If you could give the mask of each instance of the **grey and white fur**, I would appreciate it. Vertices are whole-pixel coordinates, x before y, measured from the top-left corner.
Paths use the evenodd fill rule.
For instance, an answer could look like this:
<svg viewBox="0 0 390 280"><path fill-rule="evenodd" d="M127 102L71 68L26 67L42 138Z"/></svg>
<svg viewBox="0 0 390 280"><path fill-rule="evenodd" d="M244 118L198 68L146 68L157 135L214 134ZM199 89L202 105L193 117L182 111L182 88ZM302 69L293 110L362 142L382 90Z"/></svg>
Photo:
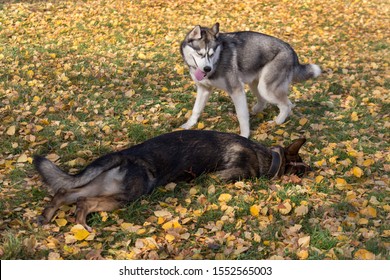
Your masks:
<svg viewBox="0 0 390 280"><path fill-rule="evenodd" d="M260 33L248 31L225 33L219 32L219 24L217 23L211 28L197 26L188 33L181 45L181 54L197 87L197 94L192 114L186 123L181 126L187 130L196 124L214 87L226 91L232 99L234 104L240 127L241 136L250 137L249 113L244 87L247 83L251 91L257 98L257 103L252 109L253 114L259 113L266 107L267 103L277 105L280 111L275 121L278 124L282 124L290 114L293 106L288 97L289 85L293 82L299 82L319 76L321 72L320 66L313 64L300 64L297 55L291 46L285 42L274 37Z"/></svg>

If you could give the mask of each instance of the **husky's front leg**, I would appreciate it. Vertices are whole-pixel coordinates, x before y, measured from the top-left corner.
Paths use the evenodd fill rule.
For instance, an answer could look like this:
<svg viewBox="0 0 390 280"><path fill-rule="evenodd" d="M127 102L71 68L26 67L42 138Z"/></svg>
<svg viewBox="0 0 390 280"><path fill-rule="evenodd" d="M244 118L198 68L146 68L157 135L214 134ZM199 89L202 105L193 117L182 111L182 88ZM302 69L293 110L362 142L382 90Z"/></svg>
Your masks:
<svg viewBox="0 0 390 280"><path fill-rule="evenodd" d="M240 135L246 138L248 138L250 134L249 113L247 104L246 95L244 89L238 89L234 91L230 94L230 95L233 101L235 108L240 127Z"/></svg>
<svg viewBox="0 0 390 280"><path fill-rule="evenodd" d="M211 91L209 88L203 86L198 84L197 87L197 94L194 106L192 112L192 114L186 123L181 126L181 127L185 129L189 129L196 124L200 116L203 111L206 104L209 98Z"/></svg>

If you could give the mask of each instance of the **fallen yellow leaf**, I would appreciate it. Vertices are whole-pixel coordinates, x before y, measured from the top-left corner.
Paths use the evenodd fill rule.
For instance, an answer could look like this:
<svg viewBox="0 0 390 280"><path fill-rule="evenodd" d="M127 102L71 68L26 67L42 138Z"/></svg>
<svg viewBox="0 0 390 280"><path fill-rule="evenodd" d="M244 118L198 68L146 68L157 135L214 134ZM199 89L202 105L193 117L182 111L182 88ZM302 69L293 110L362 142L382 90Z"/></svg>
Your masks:
<svg viewBox="0 0 390 280"><path fill-rule="evenodd" d="M180 75L183 75L184 73L184 67L180 65L176 64L178 65L175 65L176 73Z"/></svg>
<svg viewBox="0 0 390 280"><path fill-rule="evenodd" d="M250 208L250 212L252 216L257 217L259 216L260 208L260 206L258 205L252 205Z"/></svg>
<svg viewBox="0 0 390 280"><path fill-rule="evenodd" d="M308 258L309 255L308 250L301 250L296 253L296 254L300 260L304 260Z"/></svg>
<svg viewBox="0 0 390 280"><path fill-rule="evenodd" d="M158 223L159 225L164 223L166 220L166 218L162 217L158 217L157 221L157 225Z"/></svg>
<svg viewBox="0 0 390 280"><path fill-rule="evenodd" d="M38 116L40 115L47 110L47 108L43 106L40 106L36 112L35 115Z"/></svg>
<svg viewBox="0 0 390 280"><path fill-rule="evenodd" d="M376 209L371 206L367 206L367 207L361 210L360 209L360 214L361 214L367 217L371 218L375 218L377 216L377 212Z"/></svg>
<svg viewBox="0 0 390 280"><path fill-rule="evenodd" d="M135 232L141 228L141 226L132 224L133 223L122 223L120 226L123 230L131 232Z"/></svg>
<svg viewBox="0 0 390 280"><path fill-rule="evenodd" d="M382 234L381 235L382 237L386 237L386 238L390 237L390 230L384 230Z"/></svg>
<svg viewBox="0 0 390 280"><path fill-rule="evenodd" d="M163 210L156 210L158 211L154 211L154 215L157 217L161 217L168 218L172 217L172 215L169 211Z"/></svg>
<svg viewBox="0 0 390 280"><path fill-rule="evenodd" d="M292 207L290 203L288 202L290 201L286 201L286 202L279 204L278 209L281 214L285 215L289 213L292 209Z"/></svg>
<svg viewBox="0 0 390 280"><path fill-rule="evenodd" d="M354 259L363 260L375 260L375 254L365 249L360 249L356 251L354 255Z"/></svg>
<svg viewBox="0 0 390 280"><path fill-rule="evenodd" d="M76 225L71 228L71 232L74 234L74 238L79 241L86 239L90 234L82 225L78 224L79 225Z"/></svg>
<svg viewBox="0 0 390 280"><path fill-rule="evenodd" d="M139 53L138 56L138 58L142 59L146 59L146 55L142 53Z"/></svg>
<svg viewBox="0 0 390 280"><path fill-rule="evenodd" d="M31 79L34 75L34 71L32 70L28 70L27 72L27 76Z"/></svg>
<svg viewBox="0 0 390 280"><path fill-rule="evenodd" d="M314 164L318 167L325 166L326 164L326 159L321 159L323 160L316 161Z"/></svg>
<svg viewBox="0 0 390 280"><path fill-rule="evenodd" d="M325 176L320 175L316 176L315 181L317 183L323 182L321 181L325 178L323 177Z"/></svg>
<svg viewBox="0 0 390 280"><path fill-rule="evenodd" d="M341 178L336 178L336 185L343 186L347 185L347 183L345 179Z"/></svg>
<svg viewBox="0 0 390 280"><path fill-rule="evenodd" d="M139 235L145 234L146 233L146 229L142 228L139 229L135 232Z"/></svg>
<svg viewBox="0 0 390 280"><path fill-rule="evenodd" d="M22 154L22 156L21 154L17 160L18 163L24 163L28 161L28 158L26 154Z"/></svg>
<svg viewBox="0 0 390 280"><path fill-rule="evenodd" d="M100 215L103 222L107 221L108 217L108 216L107 212L103 211L104 212L100 212Z"/></svg>
<svg viewBox="0 0 390 280"><path fill-rule="evenodd" d="M281 129L279 129L275 131L275 134L279 135L283 135L283 134L285 131Z"/></svg>
<svg viewBox="0 0 390 280"><path fill-rule="evenodd" d="M329 161L331 163L336 164L337 162L338 156L334 156L330 158Z"/></svg>
<svg viewBox="0 0 390 280"><path fill-rule="evenodd" d="M360 178L363 174L363 170L360 168L356 166L352 168L352 172L354 176Z"/></svg>
<svg viewBox="0 0 390 280"><path fill-rule="evenodd" d="M65 238L65 244L69 244L77 242L77 240L74 235L66 235Z"/></svg>
<svg viewBox="0 0 390 280"><path fill-rule="evenodd" d="M308 119L306 118L301 118L299 121L299 123L301 126L305 125L308 121Z"/></svg>
<svg viewBox="0 0 390 280"><path fill-rule="evenodd" d="M369 221L367 221L369 220L365 218L361 218L358 220L358 224L361 225L367 225Z"/></svg>
<svg viewBox="0 0 390 280"><path fill-rule="evenodd" d="M165 187L165 189L169 191L173 191L177 185L176 183L170 182L172 183L168 183Z"/></svg>
<svg viewBox="0 0 390 280"><path fill-rule="evenodd" d="M345 179L341 178L336 178L336 188L340 190L344 190L345 188L349 188L349 185Z"/></svg>
<svg viewBox="0 0 390 280"><path fill-rule="evenodd" d="M181 224L176 220L172 220L174 221L170 221L163 224L162 227L165 231L166 230L173 228L182 228Z"/></svg>
<svg viewBox="0 0 390 280"><path fill-rule="evenodd" d="M262 241L261 240L261 236L259 234L255 233L254 233L253 237L253 241L258 242Z"/></svg>
<svg viewBox="0 0 390 280"><path fill-rule="evenodd" d="M309 246L311 237L309 236L305 236L298 239L298 245L303 248L307 248Z"/></svg>
<svg viewBox="0 0 390 280"><path fill-rule="evenodd" d="M199 122L197 126L198 129L204 129L205 126L203 122Z"/></svg>
<svg viewBox="0 0 390 280"><path fill-rule="evenodd" d="M48 260L63 260L63 259L60 255L59 253L55 252L50 252L48 256Z"/></svg>
<svg viewBox="0 0 390 280"><path fill-rule="evenodd" d="M297 216L303 216L307 214L308 212L308 206L306 205L301 205L297 207L296 207L294 211Z"/></svg>
<svg viewBox="0 0 390 280"><path fill-rule="evenodd" d="M358 114L356 112L352 112L351 115L351 120L354 121L358 121L359 119Z"/></svg>
<svg viewBox="0 0 390 280"><path fill-rule="evenodd" d="M16 131L16 127L13 125L9 127L6 132L7 135L12 136L14 135Z"/></svg>
<svg viewBox="0 0 390 280"><path fill-rule="evenodd" d="M232 199L232 195L231 195L227 193L224 193L220 195L218 199L219 202L223 202L227 203L228 202Z"/></svg>
<svg viewBox="0 0 390 280"><path fill-rule="evenodd" d="M170 234L166 234L165 237L166 240L171 243L174 239L175 241L175 236L174 236Z"/></svg>
<svg viewBox="0 0 390 280"><path fill-rule="evenodd" d="M60 219L55 219L56 224L60 227L65 226L67 224L67 220L62 218L58 218Z"/></svg>
<svg viewBox="0 0 390 280"><path fill-rule="evenodd" d="M370 158L363 161L363 166L367 167L370 166L376 162L372 159Z"/></svg>
<svg viewBox="0 0 390 280"><path fill-rule="evenodd" d="M189 190L189 194L192 196L196 195L198 191L197 187L193 187Z"/></svg>

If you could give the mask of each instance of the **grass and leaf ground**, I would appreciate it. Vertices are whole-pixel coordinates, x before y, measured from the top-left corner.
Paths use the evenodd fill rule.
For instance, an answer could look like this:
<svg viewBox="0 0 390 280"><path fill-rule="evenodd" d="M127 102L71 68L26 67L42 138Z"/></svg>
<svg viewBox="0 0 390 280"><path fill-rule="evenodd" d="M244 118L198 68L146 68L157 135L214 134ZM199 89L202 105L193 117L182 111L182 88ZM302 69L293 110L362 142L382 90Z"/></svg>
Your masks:
<svg viewBox="0 0 390 280"><path fill-rule="evenodd" d="M373 259L389 259L390 238L389 159L389 41L388 16L390 6L387 1L321 1L317 0L285 1L276 0L184 1L149 0L50 1L0 1L0 241L0 259ZM159 188L153 193L120 210L91 214L87 220L95 232L89 233L74 223L74 206L62 207L51 224L40 227L35 221L50 198L31 164L33 154L44 154L66 170L77 171L100 155L123 148L177 128L186 120L194 102L195 87L180 56L179 45L188 30L197 24L209 26L216 22L220 23L221 31L254 30L278 37L290 43L296 50L302 62L319 64L324 72L318 79L291 86L290 98L296 105L294 113L284 125L276 126L269 123L278 113L275 107L268 107L264 113L251 118L252 138L268 145L289 143L302 135L309 139L303 150L303 158L315 168L303 180L293 176L271 181L256 179L225 184L212 176L203 176L189 183L171 184ZM230 98L223 92L215 91L196 129L210 129L238 133L238 124ZM253 95L248 94L249 104L254 105Z"/></svg>

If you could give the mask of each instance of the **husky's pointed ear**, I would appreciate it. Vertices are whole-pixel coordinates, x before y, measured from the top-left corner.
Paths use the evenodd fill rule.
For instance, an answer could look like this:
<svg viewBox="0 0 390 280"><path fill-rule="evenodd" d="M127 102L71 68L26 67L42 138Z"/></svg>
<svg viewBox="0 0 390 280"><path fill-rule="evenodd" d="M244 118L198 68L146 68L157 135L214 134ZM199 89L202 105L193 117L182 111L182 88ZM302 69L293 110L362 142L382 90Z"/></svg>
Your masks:
<svg viewBox="0 0 390 280"><path fill-rule="evenodd" d="M214 24L212 28L213 34L214 32L214 36L217 37L219 36L219 24L218 22Z"/></svg>
<svg viewBox="0 0 390 280"><path fill-rule="evenodd" d="M296 140L284 149L286 154L291 156L296 155L298 155L298 153L303 144L307 141L306 140L305 138L301 138Z"/></svg>
<svg viewBox="0 0 390 280"><path fill-rule="evenodd" d="M201 39L201 28L198 24L197 26L195 26L193 30L188 34L188 39L193 40L197 40Z"/></svg>

